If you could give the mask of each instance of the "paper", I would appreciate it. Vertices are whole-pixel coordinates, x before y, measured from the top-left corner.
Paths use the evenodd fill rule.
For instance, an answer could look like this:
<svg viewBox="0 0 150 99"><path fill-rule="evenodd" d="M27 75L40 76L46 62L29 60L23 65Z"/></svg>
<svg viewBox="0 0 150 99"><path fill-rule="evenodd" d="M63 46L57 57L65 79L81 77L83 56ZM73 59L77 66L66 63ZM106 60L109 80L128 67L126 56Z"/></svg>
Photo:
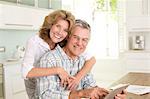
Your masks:
<svg viewBox="0 0 150 99"><path fill-rule="evenodd" d="M127 89L126 88L127 92L128 92L139 95L143 95L149 93L150 93L150 86L146 86L134 85L129 85Z"/></svg>

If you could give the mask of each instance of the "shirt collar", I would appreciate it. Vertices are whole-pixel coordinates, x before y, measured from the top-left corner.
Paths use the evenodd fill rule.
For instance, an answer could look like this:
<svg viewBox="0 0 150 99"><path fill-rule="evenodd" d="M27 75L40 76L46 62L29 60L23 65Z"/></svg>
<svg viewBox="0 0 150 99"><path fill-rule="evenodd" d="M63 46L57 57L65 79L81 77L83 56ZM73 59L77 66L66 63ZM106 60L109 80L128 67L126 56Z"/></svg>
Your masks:
<svg viewBox="0 0 150 99"><path fill-rule="evenodd" d="M67 55L62 48L58 45L57 46L56 50L58 50L59 54L60 52L63 57L63 59L68 60L68 59L74 61L78 60L79 57L78 57L74 60Z"/></svg>

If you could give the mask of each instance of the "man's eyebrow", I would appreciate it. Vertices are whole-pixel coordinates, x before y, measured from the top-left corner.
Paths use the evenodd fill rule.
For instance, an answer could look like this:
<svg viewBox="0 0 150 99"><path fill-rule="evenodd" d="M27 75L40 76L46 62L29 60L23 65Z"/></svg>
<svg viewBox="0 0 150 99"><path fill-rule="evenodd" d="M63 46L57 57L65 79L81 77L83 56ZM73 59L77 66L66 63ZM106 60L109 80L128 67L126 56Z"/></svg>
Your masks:
<svg viewBox="0 0 150 99"><path fill-rule="evenodd" d="M73 34L72 36L79 36L74 34Z"/></svg>
<svg viewBox="0 0 150 99"><path fill-rule="evenodd" d="M72 36L78 37L81 38L80 36L73 34ZM85 39L89 40L89 38L83 38L81 39Z"/></svg>

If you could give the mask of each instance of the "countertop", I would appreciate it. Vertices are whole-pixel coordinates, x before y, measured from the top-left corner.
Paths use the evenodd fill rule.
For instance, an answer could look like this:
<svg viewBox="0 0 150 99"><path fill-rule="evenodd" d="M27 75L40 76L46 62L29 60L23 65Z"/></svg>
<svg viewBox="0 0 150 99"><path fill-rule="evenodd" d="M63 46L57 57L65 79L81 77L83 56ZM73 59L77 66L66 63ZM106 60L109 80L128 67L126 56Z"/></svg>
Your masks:
<svg viewBox="0 0 150 99"><path fill-rule="evenodd" d="M149 76L150 78L150 73L145 73L133 72L129 72L128 74L124 76L120 79L112 84L111 86L117 85L120 84L124 84L139 85L146 86L150 86L150 80ZM125 99L150 99L150 93L148 94L142 95L138 95L130 93L127 93L127 98Z"/></svg>
<svg viewBox="0 0 150 99"><path fill-rule="evenodd" d="M21 64L22 60L0 60L0 68L2 66L15 64Z"/></svg>

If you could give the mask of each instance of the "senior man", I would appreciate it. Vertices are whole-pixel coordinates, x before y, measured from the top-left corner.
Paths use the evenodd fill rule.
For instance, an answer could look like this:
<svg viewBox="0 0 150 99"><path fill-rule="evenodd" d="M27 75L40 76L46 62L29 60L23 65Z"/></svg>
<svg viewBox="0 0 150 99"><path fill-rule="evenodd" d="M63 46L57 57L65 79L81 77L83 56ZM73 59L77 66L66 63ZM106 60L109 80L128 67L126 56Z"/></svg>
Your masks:
<svg viewBox="0 0 150 99"><path fill-rule="evenodd" d="M85 55L82 55L82 54L85 50L90 38L90 31L91 33L90 25L86 22L82 20L76 20L76 22L67 40L67 44L62 48L58 45L57 46L54 50L45 54L41 59L40 63L41 65L39 66L44 66L45 68L50 67L58 66L63 68L66 72L72 76L73 76L81 69L85 62ZM86 97L93 99L99 99L105 97L108 93L108 91L103 88L97 87L93 78L91 74L89 72L80 82L77 88L73 90L67 90L69 86L66 86L70 83L72 79L72 77L69 82L68 82L62 86L61 87L60 80L60 79L58 75L49 76L37 78L37 92L40 99L69 99L67 98L73 99L88 98ZM125 94L119 94L119 96L114 97L117 99L125 99Z"/></svg>

